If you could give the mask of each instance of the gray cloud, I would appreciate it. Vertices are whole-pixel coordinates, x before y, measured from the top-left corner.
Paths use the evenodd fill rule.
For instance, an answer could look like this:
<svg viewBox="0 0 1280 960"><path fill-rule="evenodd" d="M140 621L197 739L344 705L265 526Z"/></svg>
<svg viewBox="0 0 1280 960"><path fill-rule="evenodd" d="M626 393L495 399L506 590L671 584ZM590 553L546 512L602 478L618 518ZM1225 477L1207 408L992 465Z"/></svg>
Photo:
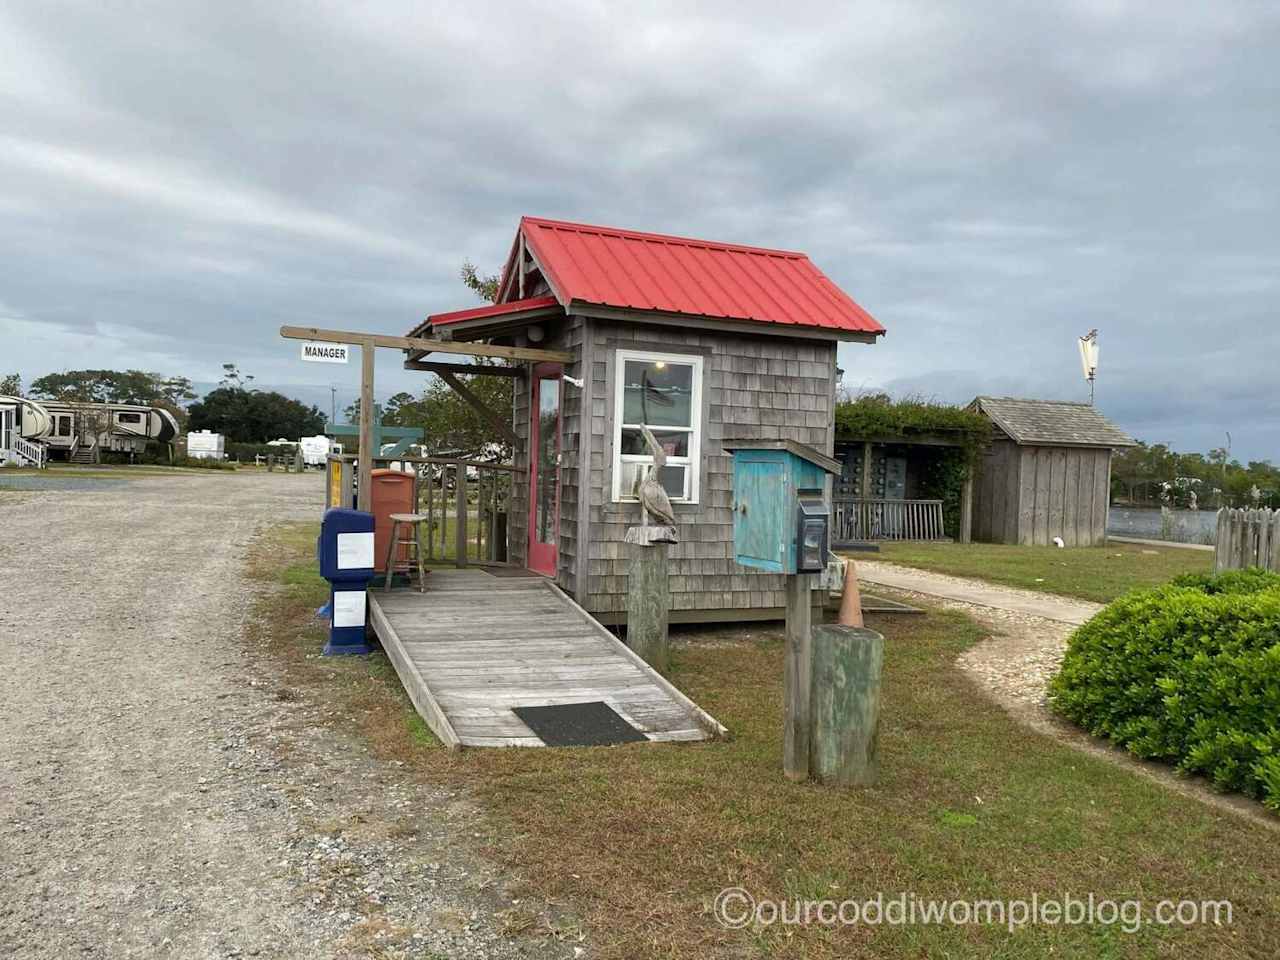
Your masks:
<svg viewBox="0 0 1280 960"><path fill-rule="evenodd" d="M965 400L979 392L1082 398L1073 338L1094 325L1103 330L1099 404L1135 435L1193 448L1220 444L1227 429L1242 457L1274 457L1280 450L1270 357L1280 352L1275 312L1280 246L1274 173L1280 145L1275 113L1280 17L1274 6L1247 2L1181 7L1094 1L1037 9L1018 4L702 4L620 8L610 4L226 4L76 5L30 1L0 9L0 366L32 375L82 365L151 367L213 382L225 360L327 408L330 376L351 396L356 371L306 368L275 332L280 323L318 323L402 333L424 313L470 303L455 274L462 259L498 266L522 212L802 249L891 330L883 344L841 348L847 384ZM380 394L418 385L389 354L379 361Z"/></svg>

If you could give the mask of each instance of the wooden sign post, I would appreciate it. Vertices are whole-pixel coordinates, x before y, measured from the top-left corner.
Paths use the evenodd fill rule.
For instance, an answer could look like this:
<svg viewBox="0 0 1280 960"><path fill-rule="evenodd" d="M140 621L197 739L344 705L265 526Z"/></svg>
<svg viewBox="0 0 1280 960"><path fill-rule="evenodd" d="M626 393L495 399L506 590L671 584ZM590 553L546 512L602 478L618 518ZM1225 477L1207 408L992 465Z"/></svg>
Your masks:
<svg viewBox="0 0 1280 960"><path fill-rule="evenodd" d="M280 332L281 337L318 343L357 344L361 349L361 377L359 441L360 452L357 475L357 510L366 511L370 510L372 459L379 454L373 447L374 367L374 350L379 347L403 350L413 358L406 363L420 361L422 356L434 352L530 361L567 363L575 361L574 355L567 351L437 340L427 337L407 337L317 328L282 326Z"/></svg>
<svg viewBox="0 0 1280 960"><path fill-rule="evenodd" d="M378 451L373 450L372 428L374 411L374 396L375 346L371 338L366 338L360 341L362 366L360 402L359 442L359 459L357 465L357 510L371 511L372 485L372 459Z"/></svg>

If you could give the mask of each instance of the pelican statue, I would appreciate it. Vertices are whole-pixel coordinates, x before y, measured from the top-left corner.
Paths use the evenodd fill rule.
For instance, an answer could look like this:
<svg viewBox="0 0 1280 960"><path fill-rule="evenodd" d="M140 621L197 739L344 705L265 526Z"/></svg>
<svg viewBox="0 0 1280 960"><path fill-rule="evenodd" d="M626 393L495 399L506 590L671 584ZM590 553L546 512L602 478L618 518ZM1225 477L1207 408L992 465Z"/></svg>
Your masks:
<svg viewBox="0 0 1280 960"><path fill-rule="evenodd" d="M653 458L653 463L646 468L638 479L635 492L642 508L642 526L647 527L650 515L660 525L670 527L676 526L676 520L668 496L659 479L659 472L666 463L666 454L646 425L642 424L640 429Z"/></svg>

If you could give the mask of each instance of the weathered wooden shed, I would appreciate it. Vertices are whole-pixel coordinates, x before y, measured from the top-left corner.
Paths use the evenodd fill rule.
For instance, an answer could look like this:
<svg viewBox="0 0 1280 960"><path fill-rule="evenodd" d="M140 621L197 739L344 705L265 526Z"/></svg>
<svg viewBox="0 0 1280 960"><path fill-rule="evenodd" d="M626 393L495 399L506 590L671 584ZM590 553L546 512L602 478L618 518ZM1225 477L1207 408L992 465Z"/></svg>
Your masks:
<svg viewBox="0 0 1280 960"><path fill-rule="evenodd" d="M994 438L984 456L974 490L973 536L976 540L999 543L1049 545L1059 536L1067 546L1089 546L1104 543L1110 499L1110 462L1113 449L1135 445L1133 440L1089 404L1055 401L978 397L969 406L992 420Z"/></svg>
<svg viewBox="0 0 1280 960"><path fill-rule="evenodd" d="M639 522L640 508L632 487L649 460L638 426L647 422L668 455L661 479L677 513L679 543L671 548L669 568L674 621L779 618L785 605L783 577L739 567L733 560L731 458L720 446L724 440L792 439L831 456L839 341L875 342L884 328L800 253L526 217L520 223L492 305L429 317L409 334L570 351L574 360L564 364L511 365L502 372L514 378L514 465L520 473L511 498L507 531L509 559L548 576L602 622L625 620L628 560L625 529ZM456 365L427 363L419 356L408 361L416 369L457 372Z"/></svg>

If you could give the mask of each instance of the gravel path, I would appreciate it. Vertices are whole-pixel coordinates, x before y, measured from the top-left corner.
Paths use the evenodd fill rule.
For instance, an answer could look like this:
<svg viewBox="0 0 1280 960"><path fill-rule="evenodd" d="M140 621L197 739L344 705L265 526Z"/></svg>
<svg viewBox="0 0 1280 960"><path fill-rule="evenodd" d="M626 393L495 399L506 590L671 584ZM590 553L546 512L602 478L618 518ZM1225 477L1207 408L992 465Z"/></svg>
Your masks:
<svg viewBox="0 0 1280 960"><path fill-rule="evenodd" d="M413 782L289 695L239 640L255 589L241 574L248 544L265 523L317 517L322 491L320 476L277 474L137 479L125 485L0 498L0 946L4 958L137 957L477 957L574 956L575 947L552 940L510 941L497 926L505 901L495 870L475 853L483 831L473 805L455 790Z"/></svg>
<svg viewBox="0 0 1280 960"><path fill-rule="evenodd" d="M947 599L1074 625L1082 624L1102 609L1103 604L1035 591L988 583L980 580L943 574L899 565L887 562L856 559L859 578L884 585Z"/></svg>

